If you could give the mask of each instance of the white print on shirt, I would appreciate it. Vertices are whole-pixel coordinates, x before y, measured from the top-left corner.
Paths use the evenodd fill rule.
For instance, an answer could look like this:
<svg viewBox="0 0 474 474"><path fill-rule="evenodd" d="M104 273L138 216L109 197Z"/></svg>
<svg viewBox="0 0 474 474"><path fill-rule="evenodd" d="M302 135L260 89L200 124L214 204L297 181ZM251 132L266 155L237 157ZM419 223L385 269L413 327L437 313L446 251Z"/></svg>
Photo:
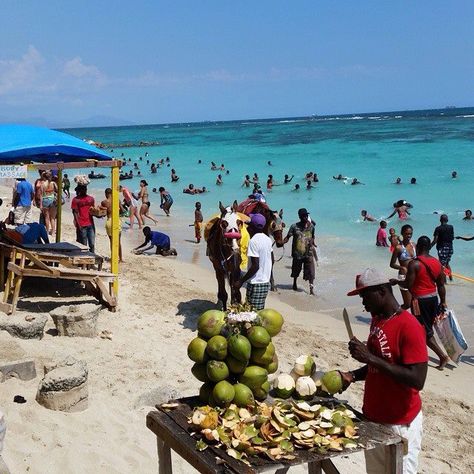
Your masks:
<svg viewBox="0 0 474 474"><path fill-rule="evenodd" d="M370 337L377 339L379 346L380 353L382 357L392 363L392 357L391 350L387 336L381 328L375 326L370 332ZM376 368L369 366L369 370L373 372L379 372ZM371 341L374 343L374 340Z"/></svg>

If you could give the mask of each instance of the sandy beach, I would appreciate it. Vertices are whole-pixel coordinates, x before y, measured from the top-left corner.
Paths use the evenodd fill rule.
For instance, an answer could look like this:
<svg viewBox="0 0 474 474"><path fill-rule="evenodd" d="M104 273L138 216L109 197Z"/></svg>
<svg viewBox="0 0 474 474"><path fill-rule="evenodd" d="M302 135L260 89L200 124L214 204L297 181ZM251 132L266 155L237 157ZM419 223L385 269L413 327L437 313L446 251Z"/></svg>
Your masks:
<svg viewBox="0 0 474 474"><path fill-rule="evenodd" d="M130 249L143 238L135 230L124 241L125 262L120 270L120 303L117 312L101 311L98 329L110 331L113 339L56 337L53 324L49 318L43 340L18 340L1 331L0 351L2 358L19 359L25 357L34 358L38 375L42 374L43 363L70 355L87 362L89 373L89 409L79 413L64 413L47 410L34 401L40 376L27 383L12 378L1 384L0 405L7 421L7 434L3 456L12 473L76 473L91 472L104 473L157 472L156 437L145 427L145 417L154 405L169 397L195 395L200 384L190 373L192 362L186 357L186 347L193 335L199 314L215 305L216 286L211 268L197 263L204 258L204 245L189 244L191 251L185 250L187 236L176 237L173 245L183 249L178 258L132 255ZM431 360L426 384L422 395L424 406L424 436L420 464L420 473L464 473L474 471L469 425L474 407L474 395L471 383L472 355L455 369L438 372ZM356 368L359 364L351 360L347 350L347 337L341 315L340 300L331 307L316 312L313 301L306 293L297 293L285 303L285 288L269 296L266 306L278 309L285 317L284 331L274 339L282 370L288 370L296 357L311 352L320 369L337 368L345 370ZM42 286L40 296L37 289L27 284L19 308L46 313L55 306L78 301L67 287ZM348 307L357 337L365 340L368 326L359 301L352 301L352 306ZM354 473L364 473L363 456L355 455L341 458L337 465ZM363 385L358 383L342 395L356 408L361 409ZM108 254L108 239L99 224L97 241L98 253ZM185 473L193 472L189 466L173 454L174 472ZM73 229L70 217L66 214L64 236L72 241ZM26 404L12 403L16 394L26 397ZM352 269L346 269L348 280L353 281ZM91 301L88 296L80 296L79 301ZM289 472L304 472L301 468Z"/></svg>

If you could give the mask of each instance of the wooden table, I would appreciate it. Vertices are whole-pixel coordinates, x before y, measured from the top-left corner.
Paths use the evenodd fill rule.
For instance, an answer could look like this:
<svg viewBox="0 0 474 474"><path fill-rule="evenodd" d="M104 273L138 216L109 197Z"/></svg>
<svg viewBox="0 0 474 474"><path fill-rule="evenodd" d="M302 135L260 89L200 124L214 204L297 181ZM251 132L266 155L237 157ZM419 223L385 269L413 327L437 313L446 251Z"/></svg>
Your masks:
<svg viewBox="0 0 474 474"><path fill-rule="evenodd" d="M401 438L384 426L363 420L358 423L358 442L366 446L340 452L328 452L324 454L302 450L295 450L296 459L289 461L280 461L274 462L269 459L261 457L250 457L251 467L227 455L224 449L211 446L201 452L196 450L196 439L189 435L192 429L187 420L194 407L202 405L197 396L175 400L180 406L173 410L165 410L156 405L157 410L148 413L146 421L147 427L157 436L158 460L158 468L159 474L172 474L171 448L202 474L251 474L270 471L280 474L286 473L291 466L308 464L308 474L318 474L322 472L329 474L340 474L330 458L347 455L381 446L385 446L389 461L383 474L401 474L403 469L403 443Z"/></svg>
<svg viewBox="0 0 474 474"><path fill-rule="evenodd" d="M109 272L101 271L103 258L73 244L65 243L17 246L5 243L0 243L0 284L5 286L3 300L0 304L0 309L8 314L13 314L16 309L22 282L24 277L34 277L82 281L93 295L101 302L114 309L117 303L111 288L115 275ZM9 259L7 266L8 275L5 283L5 263ZM89 269L91 265L97 265L99 270Z"/></svg>

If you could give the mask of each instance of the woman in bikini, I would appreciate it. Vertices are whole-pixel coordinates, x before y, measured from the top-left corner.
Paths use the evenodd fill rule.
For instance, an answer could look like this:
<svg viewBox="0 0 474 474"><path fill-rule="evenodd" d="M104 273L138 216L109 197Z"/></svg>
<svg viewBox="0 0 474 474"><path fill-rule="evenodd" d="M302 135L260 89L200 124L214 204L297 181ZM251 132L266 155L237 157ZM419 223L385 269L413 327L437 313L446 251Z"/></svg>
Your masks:
<svg viewBox="0 0 474 474"><path fill-rule="evenodd" d="M56 223L57 205L56 201L57 195L57 184L52 179L52 173L48 171L43 173L41 187L41 195L40 208L45 220L45 225L49 235L54 235L56 228Z"/></svg>
<svg viewBox="0 0 474 474"><path fill-rule="evenodd" d="M416 250L415 243L411 240L413 233L413 228L407 224L401 227L401 235L402 239L401 242L397 244L391 256L390 267L398 270L399 279L404 281L407 271L408 263L416 257ZM405 309L409 309L411 302L411 295L407 289L400 287L401 292L404 304L401 306Z"/></svg>
<svg viewBox="0 0 474 474"><path fill-rule="evenodd" d="M129 209L130 227L128 228L132 229L134 224L134 218L136 217L138 224L140 230L143 225L143 220L138 210L140 206L139 202L137 200L129 190L128 188L120 186L120 191L121 189L124 199L124 200L127 205Z"/></svg>
<svg viewBox="0 0 474 474"><path fill-rule="evenodd" d="M156 224L159 222L149 213L149 209L151 204L149 198L148 187L147 189L148 183L144 180L140 180L140 190L138 194L138 199L141 200L141 205L139 213L141 218L144 223L146 217Z"/></svg>

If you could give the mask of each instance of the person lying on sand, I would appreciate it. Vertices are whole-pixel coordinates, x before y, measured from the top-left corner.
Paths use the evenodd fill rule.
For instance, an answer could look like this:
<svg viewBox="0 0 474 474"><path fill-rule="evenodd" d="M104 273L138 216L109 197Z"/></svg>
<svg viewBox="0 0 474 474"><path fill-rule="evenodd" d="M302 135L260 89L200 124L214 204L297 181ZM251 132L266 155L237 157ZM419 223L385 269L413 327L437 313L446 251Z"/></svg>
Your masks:
<svg viewBox="0 0 474 474"><path fill-rule="evenodd" d="M156 231L151 231L150 227L146 226L143 229L143 233L145 237L144 243L134 249L133 252L136 254L141 254L156 247L156 252L154 253L164 256L177 255L176 249L170 247L170 240L169 236L163 233ZM149 244L148 247L144 248L147 244Z"/></svg>

